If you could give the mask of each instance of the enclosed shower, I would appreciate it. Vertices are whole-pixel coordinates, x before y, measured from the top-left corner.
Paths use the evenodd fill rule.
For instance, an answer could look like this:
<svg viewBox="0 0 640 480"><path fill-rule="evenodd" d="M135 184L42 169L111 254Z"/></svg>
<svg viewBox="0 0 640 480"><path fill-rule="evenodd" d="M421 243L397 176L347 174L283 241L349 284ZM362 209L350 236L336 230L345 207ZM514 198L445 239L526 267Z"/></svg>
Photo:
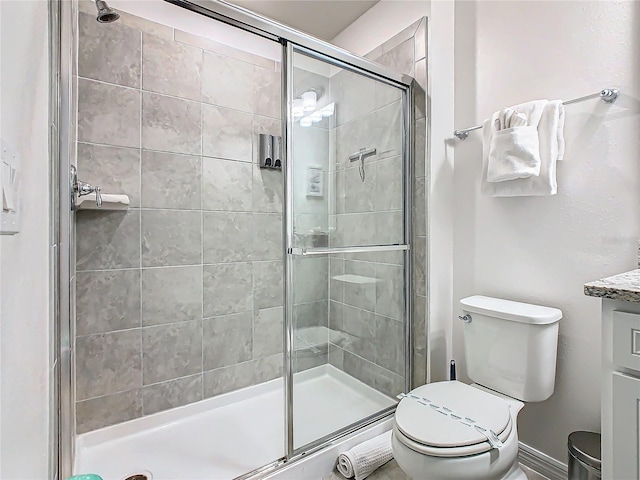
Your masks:
<svg viewBox="0 0 640 480"><path fill-rule="evenodd" d="M61 228L69 233L67 316L61 323L62 361L69 361L61 379L61 460L64 474L98 473L106 480L120 480L138 473L157 480L235 478L270 471L393 413L398 394L426 381L425 188L425 91L411 77L426 76L425 19L371 53L377 64L223 2L111 2L117 13L102 1L96 3L109 22L96 21L95 2L62 2L62 45L69 57L62 64L63 103L71 128L61 132L61 190L68 199L68 211L61 212Z"/></svg>

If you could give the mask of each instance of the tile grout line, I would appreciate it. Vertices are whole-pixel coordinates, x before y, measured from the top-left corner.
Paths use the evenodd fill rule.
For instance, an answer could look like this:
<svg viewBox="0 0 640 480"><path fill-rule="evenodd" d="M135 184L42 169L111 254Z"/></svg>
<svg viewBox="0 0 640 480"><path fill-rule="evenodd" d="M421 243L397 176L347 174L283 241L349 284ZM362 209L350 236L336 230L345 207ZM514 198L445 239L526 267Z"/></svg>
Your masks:
<svg viewBox="0 0 640 480"><path fill-rule="evenodd" d="M82 76L78 76L77 79L98 84L140 92L141 97L147 94L159 96L187 102L195 103L211 107L218 109L231 111L248 115L254 115L267 118L274 120L279 120L278 118L267 115L253 113L249 111L214 103L210 103L202 100L202 98L199 100L191 98L183 97L177 95L145 89L144 86L138 87L134 87L130 86Z"/></svg>
<svg viewBox="0 0 640 480"><path fill-rule="evenodd" d="M181 44L200 49L205 53L229 59L249 65L269 70L271 68L269 67L257 64L234 56L221 53L206 48L200 45L195 45L186 41L175 38L175 32L180 32L208 41L219 44L220 46L234 49L244 54L251 55L255 55L250 52L234 48L232 46L219 43L214 40L182 30L176 29L174 27L174 41ZM265 58L269 61L275 64L276 62L270 59L256 55L257 59L263 59Z"/></svg>
<svg viewBox="0 0 640 480"><path fill-rule="evenodd" d="M137 206L133 207L129 207L129 209L125 211L120 211L123 215L128 211L132 212L139 211L172 212L178 213L197 212L203 212L209 214L249 214L259 216L272 216L281 215L281 212L275 211L261 211L253 212L250 210L240 210L236 211L232 210L201 210L197 208L188 209L182 208L169 208L147 207L140 207ZM81 210L81 212L95 212L95 210ZM378 212L381 213L394 213L397 211L389 211L387 212ZM373 212L364 212L367 213L375 213Z"/></svg>
<svg viewBox="0 0 640 480"><path fill-rule="evenodd" d="M253 160L244 160L236 158L232 158L219 156L194 153L187 153L179 151L173 151L142 147L142 152L150 152L168 155L191 157L202 157L206 159L213 159L225 161L234 162L245 164L251 164ZM110 144L87 140L80 140L76 143L102 147L108 147L118 149L127 149L140 150L140 147L125 145Z"/></svg>

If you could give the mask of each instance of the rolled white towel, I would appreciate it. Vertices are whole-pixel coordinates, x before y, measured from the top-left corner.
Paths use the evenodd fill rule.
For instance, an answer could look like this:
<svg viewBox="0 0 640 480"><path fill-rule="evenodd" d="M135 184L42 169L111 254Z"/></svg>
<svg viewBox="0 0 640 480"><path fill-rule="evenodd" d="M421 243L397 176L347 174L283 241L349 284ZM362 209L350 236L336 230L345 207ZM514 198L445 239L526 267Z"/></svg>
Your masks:
<svg viewBox="0 0 640 480"><path fill-rule="evenodd" d="M504 108L498 112L498 116L494 121L494 126L496 131L523 126L527 126L527 118L525 114L518 112L510 108Z"/></svg>
<svg viewBox="0 0 640 480"><path fill-rule="evenodd" d="M363 480L378 468L393 459L391 443L391 430L362 443L343 453L338 456L337 467L339 472L347 478L355 477L356 480Z"/></svg>

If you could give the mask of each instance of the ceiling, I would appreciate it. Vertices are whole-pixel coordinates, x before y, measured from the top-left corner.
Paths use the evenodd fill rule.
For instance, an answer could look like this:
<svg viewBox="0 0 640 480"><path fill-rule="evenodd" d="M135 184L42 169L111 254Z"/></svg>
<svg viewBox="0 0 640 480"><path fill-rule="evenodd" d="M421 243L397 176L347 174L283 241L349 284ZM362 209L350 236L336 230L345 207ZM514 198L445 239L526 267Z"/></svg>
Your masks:
<svg viewBox="0 0 640 480"><path fill-rule="evenodd" d="M230 2L253 11L281 23L310 34L323 40L330 41L380 0L230 0Z"/></svg>

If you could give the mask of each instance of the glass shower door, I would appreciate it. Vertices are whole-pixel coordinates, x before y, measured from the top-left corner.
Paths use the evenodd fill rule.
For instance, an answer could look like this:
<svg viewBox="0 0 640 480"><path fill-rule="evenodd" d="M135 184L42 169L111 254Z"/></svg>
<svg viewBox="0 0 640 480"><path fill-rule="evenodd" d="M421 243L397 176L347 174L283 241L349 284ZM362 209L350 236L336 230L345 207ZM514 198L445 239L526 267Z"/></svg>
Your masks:
<svg viewBox="0 0 640 480"><path fill-rule="evenodd" d="M293 47L289 64L289 112L290 150L287 224L288 299L291 349L290 353L293 448L298 451L365 420L392 409L396 403L396 395L407 388L408 369L407 352L408 223L406 219L408 163L405 130L405 106L407 91L393 84Z"/></svg>

